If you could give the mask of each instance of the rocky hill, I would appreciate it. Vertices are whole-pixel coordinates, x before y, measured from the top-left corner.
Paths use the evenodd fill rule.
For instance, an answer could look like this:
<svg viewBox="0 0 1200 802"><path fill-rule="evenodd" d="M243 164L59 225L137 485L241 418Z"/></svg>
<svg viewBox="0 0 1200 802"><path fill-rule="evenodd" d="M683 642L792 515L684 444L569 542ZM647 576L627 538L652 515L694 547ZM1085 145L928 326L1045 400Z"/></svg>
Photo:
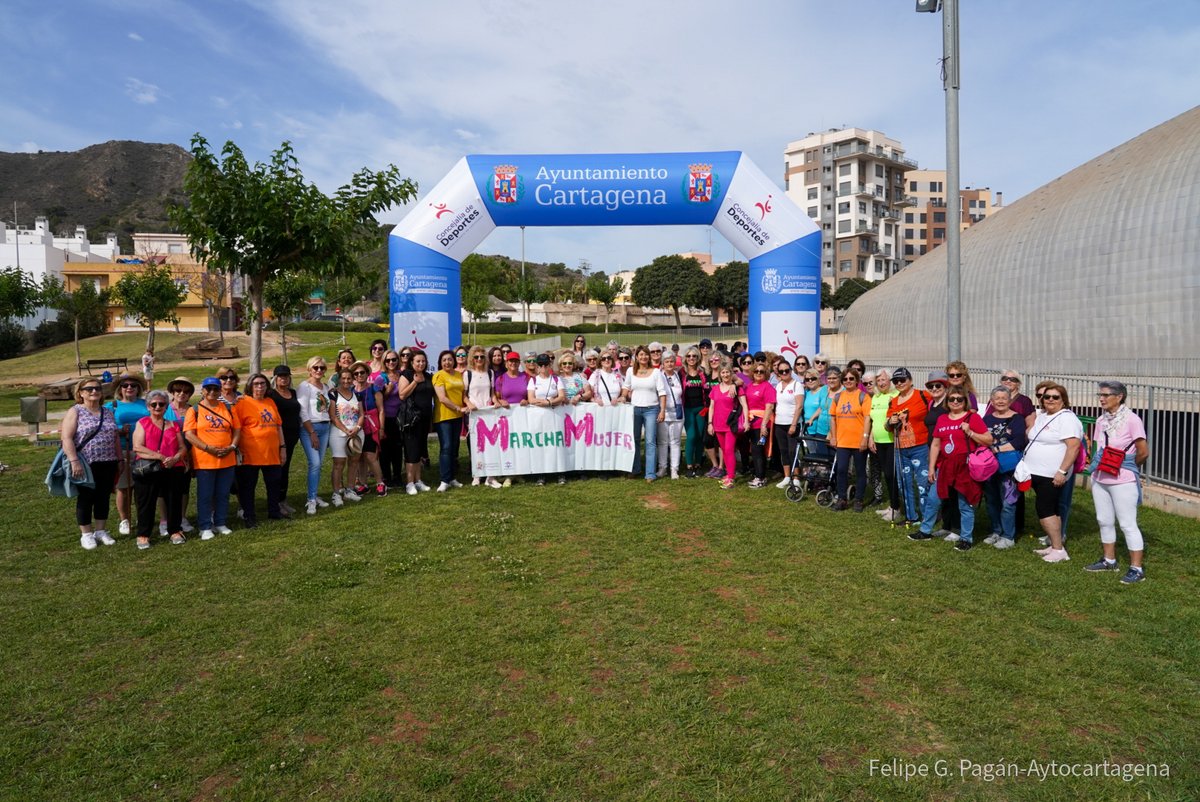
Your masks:
<svg viewBox="0 0 1200 802"><path fill-rule="evenodd" d="M86 226L92 242L102 242L107 232L116 231L125 250L131 247L130 234L134 231L165 232L174 231L167 217L166 204L181 201L183 178L191 159L190 154L178 145L122 141L111 141L72 152L0 153L0 217L10 220L15 200L17 219L22 227L32 227L35 216L47 216L55 235L71 235L77 225Z"/></svg>

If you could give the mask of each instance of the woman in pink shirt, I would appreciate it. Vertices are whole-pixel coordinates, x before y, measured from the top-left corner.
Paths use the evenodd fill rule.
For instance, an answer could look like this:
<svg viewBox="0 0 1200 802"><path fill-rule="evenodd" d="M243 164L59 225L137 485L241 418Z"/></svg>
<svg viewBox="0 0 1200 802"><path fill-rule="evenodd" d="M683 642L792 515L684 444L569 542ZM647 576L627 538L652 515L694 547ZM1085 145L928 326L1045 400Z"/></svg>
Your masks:
<svg viewBox="0 0 1200 802"><path fill-rule="evenodd" d="M711 389L708 419L708 433L716 436L722 456L726 475L720 484L723 489L733 488L736 462L734 451L738 432L744 425L749 416L746 399L740 392L735 382L735 375L730 365L724 364L720 370L718 384ZM735 412L739 413L738 420L731 426L729 421Z"/></svg>
<svg viewBox="0 0 1200 802"><path fill-rule="evenodd" d="M745 389L745 402L747 406L753 477L748 486L754 489L765 487L766 455L767 442L771 431L768 421L772 415L777 398L776 388L768 382L769 374L766 363L756 363L751 372L752 381Z"/></svg>

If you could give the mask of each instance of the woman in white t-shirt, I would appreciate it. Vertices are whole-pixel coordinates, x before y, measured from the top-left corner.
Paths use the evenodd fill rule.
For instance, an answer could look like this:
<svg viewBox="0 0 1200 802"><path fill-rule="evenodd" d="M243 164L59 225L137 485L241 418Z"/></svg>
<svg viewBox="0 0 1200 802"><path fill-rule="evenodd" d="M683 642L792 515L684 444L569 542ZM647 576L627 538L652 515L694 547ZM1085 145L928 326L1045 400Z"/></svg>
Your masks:
<svg viewBox="0 0 1200 802"><path fill-rule="evenodd" d="M1052 383L1045 386L1041 395L1043 406L1037 413L1022 461L1031 474L1039 521L1050 542L1050 546L1036 551L1047 563L1070 560L1063 544L1059 504L1063 486L1072 481L1074 464L1083 438L1082 424L1070 408L1067 390L1060 384Z"/></svg>
<svg viewBox="0 0 1200 802"><path fill-rule="evenodd" d="M464 394L464 413L468 415L472 411L487 409L496 406L494 385L495 375L489 365L487 353L482 346L472 346L468 355L468 368L463 372ZM501 483L493 477L473 476L472 486L477 486L484 482L491 488L501 488ZM472 454L470 443L470 429L468 425L468 454Z"/></svg>
<svg viewBox="0 0 1200 802"><path fill-rule="evenodd" d="M302 432L300 439L307 460L307 494L306 513L314 516L318 507L327 507L328 503L317 497L317 491L321 472L323 456L329 441L331 424L329 413L330 405L324 380L326 373L326 364L323 358L315 356L307 361L308 378L296 387L296 397L300 404Z"/></svg>
<svg viewBox="0 0 1200 802"><path fill-rule="evenodd" d="M644 429L645 433L645 478L648 483L656 480L657 456L657 423L665 419L666 392L662 384L660 371L652 366L650 351L644 346L638 346L634 355L634 365L626 372L623 387L626 396L634 407L634 424L633 437L635 453L632 474L641 472L641 450L638 445Z"/></svg>
<svg viewBox="0 0 1200 802"><path fill-rule="evenodd" d="M668 465L671 479L678 479L681 454L681 442L684 423L683 410L683 389L680 374L677 369L678 357L671 351L665 351L662 358L660 376L665 398L664 417L657 425L657 440L660 446L658 450L658 475L667 475Z"/></svg>
<svg viewBox="0 0 1200 802"><path fill-rule="evenodd" d="M529 382L527 392L527 401L530 406L542 407L552 409L566 403L566 396L560 379L551 370L552 359L549 354L541 353L535 357L536 372ZM539 475L536 481L537 486L543 486L546 482L545 475ZM559 475L558 484L565 484L567 478L563 475Z"/></svg>
<svg viewBox="0 0 1200 802"><path fill-rule="evenodd" d="M602 406L611 406L619 404L625 401L623 390L623 377L614 370L616 359L613 353L609 351L605 351L600 355L598 368L590 375L589 382L592 387L592 400Z"/></svg>
<svg viewBox="0 0 1200 802"><path fill-rule="evenodd" d="M795 380L788 360L780 358L775 363L774 376L777 380L776 388L776 402L774 410L774 423L772 429L776 452L780 459L783 475L783 479L777 484L777 488L786 488L791 482L791 467L797 444L798 429L803 407L804 389L800 382Z"/></svg>
<svg viewBox="0 0 1200 802"><path fill-rule="evenodd" d="M1137 521L1137 507L1141 500L1140 472L1148 459L1149 452L1144 425L1139 416L1126 406L1127 388L1120 381L1101 381L1098 395L1102 414L1096 425L1095 452L1091 465L1092 489L1103 552L1102 558L1084 569L1091 572L1116 571L1116 526L1119 522L1129 552L1130 566L1120 581L1126 584L1134 584L1145 579L1143 566L1144 542ZM1103 458L1106 447L1121 453L1119 464Z"/></svg>

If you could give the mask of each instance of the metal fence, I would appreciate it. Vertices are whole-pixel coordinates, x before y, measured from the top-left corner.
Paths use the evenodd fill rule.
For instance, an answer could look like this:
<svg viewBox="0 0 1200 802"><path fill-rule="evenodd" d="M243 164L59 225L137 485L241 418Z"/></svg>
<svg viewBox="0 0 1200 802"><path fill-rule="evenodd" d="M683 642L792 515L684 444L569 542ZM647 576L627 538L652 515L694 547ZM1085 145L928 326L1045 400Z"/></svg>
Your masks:
<svg viewBox="0 0 1200 802"><path fill-rule="evenodd" d="M1082 418L1097 419L1101 411L1097 401L1097 381L1117 379L1128 388L1127 406L1141 417L1146 429L1151 454L1143 472L1146 480L1189 492L1200 493L1200 390L1181 386L1147 383L1145 377L1114 375L1084 375L1039 371L1022 374L1022 391L1032 397L1034 388L1040 381L1053 380L1066 388L1072 409ZM984 405L989 394L999 383L1000 370L971 367L970 373L980 404ZM944 365L907 365L919 387L930 372L944 369ZM894 369L900 363L879 363L867 366L869 370L883 368Z"/></svg>
<svg viewBox="0 0 1200 802"><path fill-rule="evenodd" d="M736 340L747 341L748 335L746 327L723 326L683 328L680 333L673 329L667 329L640 331L613 332L607 335L601 333L585 335L592 346L602 345L611 340L616 340L619 344L630 346L657 341L666 344L678 343L682 348L696 344L702 339L707 338L714 342L723 342L731 346Z"/></svg>

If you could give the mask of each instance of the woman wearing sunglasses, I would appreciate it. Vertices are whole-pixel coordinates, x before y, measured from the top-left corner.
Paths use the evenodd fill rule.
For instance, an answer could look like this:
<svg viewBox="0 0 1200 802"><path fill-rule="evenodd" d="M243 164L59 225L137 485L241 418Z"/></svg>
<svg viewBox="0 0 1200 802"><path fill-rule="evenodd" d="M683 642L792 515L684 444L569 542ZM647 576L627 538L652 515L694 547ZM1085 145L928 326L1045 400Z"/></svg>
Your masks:
<svg viewBox="0 0 1200 802"><path fill-rule="evenodd" d="M393 489L404 486L405 480L401 431L396 417L400 408L400 399L398 393L401 357L397 351L389 350L383 356L384 370L373 382L377 409L382 411L382 427L379 444L380 477L387 488Z"/></svg>
<svg viewBox="0 0 1200 802"><path fill-rule="evenodd" d="M133 483L130 471L134 457L132 453L132 434L138 422L150 414L142 395L147 389L145 380L135 375L126 373L121 375L115 382L116 388L113 399L107 406L111 409L120 433L121 456L116 487L116 502L119 519L119 532L122 536L131 534L131 526L133 494Z"/></svg>
<svg viewBox="0 0 1200 802"><path fill-rule="evenodd" d="M776 391L768 379L769 372L766 363L756 363L751 369L751 383L745 387L745 398L748 416L747 438L751 447L751 464L752 478L748 484L751 489L759 489L766 486L767 443L771 435L771 421L777 396Z"/></svg>
<svg viewBox="0 0 1200 802"><path fill-rule="evenodd" d="M440 481L436 492L443 493L450 489L462 487L457 477L464 410L464 378L458 367L458 352L443 351L438 358L439 369L431 379L435 395L433 419L439 443L439 467ZM462 364L466 363L466 353L463 352Z"/></svg>
<svg viewBox="0 0 1200 802"><path fill-rule="evenodd" d="M632 474L637 475L644 467L646 483L657 479L657 423L665 419L666 391L662 384L660 371L652 365L651 353L648 347L638 345L635 352L635 365L626 371L623 387L624 393L634 408L633 438L635 453ZM644 463L640 443L644 434L645 444Z"/></svg>
<svg viewBox="0 0 1200 802"><path fill-rule="evenodd" d="M470 349L468 360L470 366L463 374L465 415L468 421L470 412L492 408L496 406L494 383L497 376L489 365L489 358L482 346L475 345ZM485 483L494 489L502 486L495 477L473 476L472 487ZM472 455L470 431L468 426L467 433L468 455Z"/></svg>
<svg viewBox="0 0 1200 802"><path fill-rule="evenodd" d="M1143 565L1144 541L1137 522L1137 507L1141 500L1141 471L1149 457L1145 428L1139 416L1126 406L1127 388L1123 383L1114 380L1100 382L1098 396L1102 412L1096 427L1096 452L1091 465L1093 482L1092 490L1103 553L1098 561L1086 567L1089 572L1115 572L1118 568L1116 556L1116 527L1119 522L1129 554L1130 566L1120 581L1126 585L1141 582L1145 577Z"/></svg>
<svg viewBox="0 0 1200 802"><path fill-rule="evenodd" d="M241 432L237 418L221 400L222 382L214 377L208 377L201 384L201 401L190 410L184 425L185 436L190 447L196 475L197 516L202 540L211 540L215 534L227 535L233 532L226 526L230 493L233 483Z"/></svg>
<svg viewBox="0 0 1200 802"><path fill-rule="evenodd" d="M383 359L388 348L388 344L386 340L380 339L376 339L371 342L370 349L370 360L369 364L371 382L384 371L384 367Z"/></svg>
<svg viewBox="0 0 1200 802"><path fill-rule="evenodd" d="M371 369L367 363L357 362L351 368L354 384L354 391L363 409L362 452L357 459L351 462L351 483L356 494L361 497L369 492L372 484L378 497L387 495L387 484L383 481L379 456L380 444L384 435L380 416L381 408L379 404L380 397L371 378Z"/></svg>
<svg viewBox="0 0 1200 802"><path fill-rule="evenodd" d="M80 545L86 550L95 549L98 541L107 546L116 544L106 529L112 492L117 473L120 456L119 431L114 417L110 410L102 405L103 395L100 379L88 377L78 382L74 393L76 402L65 414L61 425L62 449L75 479L82 479L86 473L84 463L90 468L94 482L92 486L76 485L76 518L80 531Z"/></svg>
<svg viewBox="0 0 1200 802"><path fill-rule="evenodd" d="M980 416L968 408L969 398L963 389L949 389L946 394L947 412L939 417L932 430L929 463L929 471L935 486L929 494L924 519L918 532L909 536L912 540L926 540L931 538L934 524L943 502L949 501L952 487L958 494L957 503L962 528L953 548L962 553L973 548L974 509L982 494L982 486L970 476L967 461L970 452L981 447L989 447L994 440Z"/></svg>
<svg viewBox="0 0 1200 802"><path fill-rule="evenodd" d="M830 441L835 447L835 465L836 499L830 509L834 511L846 510L850 504L848 488L850 466L853 461L856 479L856 493L853 503L853 511L861 514L867 486L867 460L870 432L870 417L871 401L869 396L858 387L858 374L848 370L842 376L842 387L831 398L828 410L831 418ZM829 368L827 379L832 380L834 368Z"/></svg>
<svg viewBox="0 0 1200 802"><path fill-rule="evenodd" d="M791 366L785 358L778 358L775 362L774 374L776 379L776 402L772 433L775 451L780 461L783 479L775 486L780 489L786 488L791 482L790 476L792 461L800 432L800 423L802 415L803 384L794 377Z"/></svg>
<svg viewBox="0 0 1200 802"><path fill-rule="evenodd" d="M266 489L268 518L276 521L285 517L281 509L281 467L287 451L282 429L282 416L274 401L269 396L269 381L264 374L259 373L251 376L246 382L245 391L232 409L242 433L239 448L240 461L235 470L238 497L247 528L257 525L255 498L260 472Z"/></svg>
<svg viewBox="0 0 1200 802"><path fill-rule="evenodd" d="M979 407L973 383L966 365L961 361L952 361L946 365L945 371L948 381L948 390L960 389L964 391L968 399L971 411L977 412Z"/></svg>
<svg viewBox="0 0 1200 802"><path fill-rule="evenodd" d="M308 376L296 389L297 398L300 402L301 424L304 431L300 439L307 460L307 494L306 511L308 515L315 515L318 507L327 507L328 503L318 497L317 493L321 472L323 456L328 445L330 434L330 407L325 380L327 366L323 358L315 355L306 362Z"/></svg>
<svg viewBox="0 0 1200 802"><path fill-rule="evenodd" d="M1071 409L1066 389L1061 384L1051 383L1039 391L1043 409L1037 414L1022 461L1031 475L1037 516L1049 543L1048 547L1035 551L1047 562L1053 563L1070 560L1065 548L1060 504L1064 486L1073 484L1075 461L1082 443L1083 433L1082 423Z"/></svg>
<svg viewBox="0 0 1200 802"><path fill-rule="evenodd" d="M578 365L584 364L584 358L587 351L586 342L586 338L582 335L578 335L574 338L572 352Z"/></svg>
<svg viewBox="0 0 1200 802"><path fill-rule="evenodd" d="M152 531L158 503L162 500L166 510L167 529L173 545L181 545L186 541L182 529L182 502L188 482L188 456L186 442L176 425L165 419L165 413L169 405L168 394L161 390L154 390L147 394L147 405L151 415L140 420L133 434L133 451L136 458L156 462L159 467L156 471L140 476L134 476L134 489L138 512L137 529L137 549L142 550L150 548Z"/></svg>
<svg viewBox="0 0 1200 802"><path fill-rule="evenodd" d="M881 514L885 521L901 521L901 501L897 479L897 457L892 433L887 424L889 408L892 400L898 396L899 392L891 383L891 374L885 369L881 369L875 374L873 385L874 392L871 396L871 418L869 447L870 459L874 464L877 475L882 475L889 503L888 508Z"/></svg>
<svg viewBox="0 0 1200 802"><path fill-rule="evenodd" d="M358 502L362 499L354 488L356 466L362 451L363 441L363 408L361 400L354 390L353 366L337 370L338 383L336 389L329 393L331 426L329 443L332 460L331 481L332 485L331 502L334 507L342 507L345 501Z"/></svg>
<svg viewBox="0 0 1200 802"><path fill-rule="evenodd" d="M683 401L685 442L684 460L687 478L697 478L703 463L705 431L705 419L708 402L708 381L701 362L702 355L700 349L694 346L686 349L683 361L683 368L680 374Z"/></svg>
<svg viewBox="0 0 1200 802"><path fill-rule="evenodd" d="M806 432L812 439L807 441L813 446L813 456L824 457L833 455L829 440L831 421L829 412L831 395L841 388L841 375L839 370L835 367L823 374L815 368L808 371L804 379L805 392L803 406L803 413L806 424Z"/></svg>
<svg viewBox="0 0 1200 802"><path fill-rule="evenodd" d="M301 440L302 428L300 403L292 383L292 375L290 367L286 365L278 365L273 370L271 385L267 395L275 404L280 416L281 430L284 440L285 448L283 461L280 467L279 486L280 511L286 517L294 515L296 511L286 502L290 486L290 469L295 449Z"/></svg>

